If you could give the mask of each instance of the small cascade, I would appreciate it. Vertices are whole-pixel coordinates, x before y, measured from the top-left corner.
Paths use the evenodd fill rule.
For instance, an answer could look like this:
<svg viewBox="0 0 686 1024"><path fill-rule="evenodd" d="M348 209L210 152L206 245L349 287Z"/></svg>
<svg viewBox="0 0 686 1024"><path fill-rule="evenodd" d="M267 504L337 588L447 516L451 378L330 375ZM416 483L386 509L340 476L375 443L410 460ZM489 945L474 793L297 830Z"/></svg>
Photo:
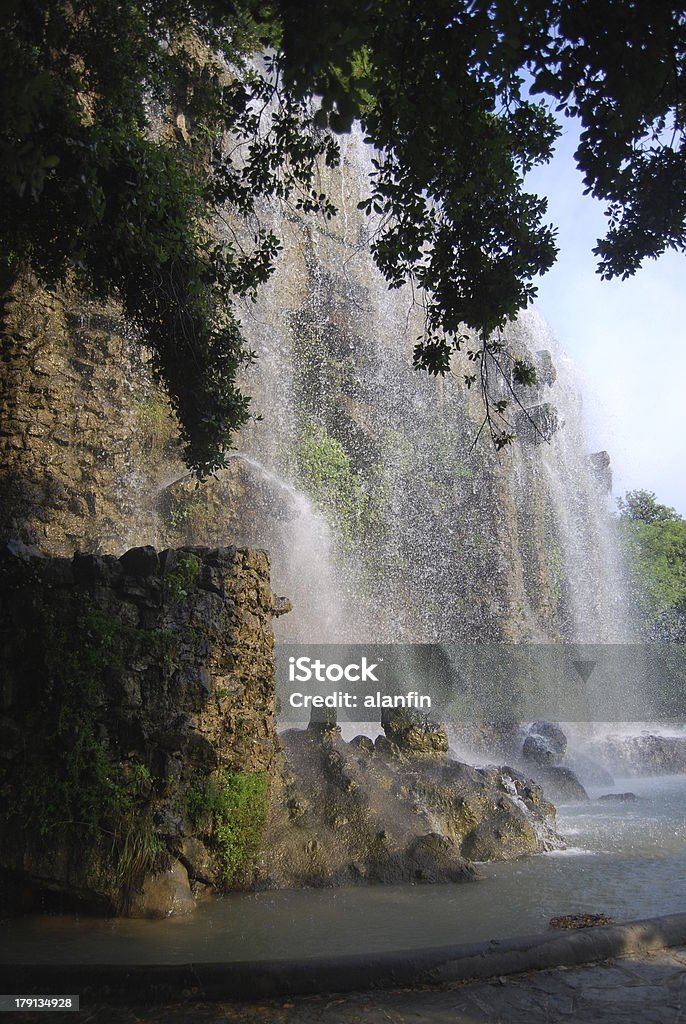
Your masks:
<svg viewBox="0 0 686 1024"><path fill-rule="evenodd" d="M556 429L551 432L549 439L536 447L536 464L528 470L543 475L549 504L564 599L562 638L579 643L618 643L630 639L619 554L609 512L609 482L600 478L589 453L584 430L581 393L573 364L561 350L548 324L536 310L529 310L519 318L514 334L531 352L544 351L551 353L555 376L549 389L549 400L554 411Z"/></svg>
<svg viewBox="0 0 686 1024"><path fill-rule="evenodd" d="M272 586L276 592L287 594L298 611L297 616L286 616L275 623L277 638L282 641L298 641L308 643L324 643L340 640L345 626L341 615L343 603L339 582L332 573L332 531L305 494L252 457L242 453L233 453L230 459L239 461L248 468L252 476L263 482L269 495L269 531L262 543L270 552Z"/></svg>

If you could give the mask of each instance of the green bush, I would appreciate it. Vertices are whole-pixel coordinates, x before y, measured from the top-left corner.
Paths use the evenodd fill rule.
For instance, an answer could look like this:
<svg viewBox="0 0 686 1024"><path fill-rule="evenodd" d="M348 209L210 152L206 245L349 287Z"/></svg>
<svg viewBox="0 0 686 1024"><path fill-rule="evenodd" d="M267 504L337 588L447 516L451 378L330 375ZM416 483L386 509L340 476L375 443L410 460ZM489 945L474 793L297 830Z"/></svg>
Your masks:
<svg viewBox="0 0 686 1024"><path fill-rule="evenodd" d="M165 576L165 594L167 598L174 602L184 601L188 596L188 592L196 583L201 570L201 561L193 552L186 552L179 555L171 572Z"/></svg>
<svg viewBox="0 0 686 1024"><path fill-rule="evenodd" d="M209 836L220 857L225 881L229 885L259 846L266 821L268 806L268 780L265 772L250 773L225 771L215 778L208 780L202 787L191 790L189 794L189 814L196 829Z"/></svg>

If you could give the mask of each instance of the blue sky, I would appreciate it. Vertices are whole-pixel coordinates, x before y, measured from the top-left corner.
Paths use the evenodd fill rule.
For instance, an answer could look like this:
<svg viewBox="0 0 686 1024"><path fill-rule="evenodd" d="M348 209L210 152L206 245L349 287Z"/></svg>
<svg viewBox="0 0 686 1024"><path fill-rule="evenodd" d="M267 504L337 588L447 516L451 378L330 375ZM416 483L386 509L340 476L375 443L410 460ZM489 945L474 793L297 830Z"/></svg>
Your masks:
<svg viewBox="0 0 686 1024"><path fill-rule="evenodd" d="M580 371L591 450L608 449L612 459L615 495L636 487L654 491L659 500L686 515L686 333L684 276L686 256L670 252L656 261L648 261L635 277L626 281L603 282L596 273L592 247L606 229L601 203L583 195L582 179L572 159L577 137L573 126L568 123L557 145L556 156L548 166L534 170L527 179L527 188L549 197L549 220L558 227L559 262L539 283L538 306Z"/></svg>

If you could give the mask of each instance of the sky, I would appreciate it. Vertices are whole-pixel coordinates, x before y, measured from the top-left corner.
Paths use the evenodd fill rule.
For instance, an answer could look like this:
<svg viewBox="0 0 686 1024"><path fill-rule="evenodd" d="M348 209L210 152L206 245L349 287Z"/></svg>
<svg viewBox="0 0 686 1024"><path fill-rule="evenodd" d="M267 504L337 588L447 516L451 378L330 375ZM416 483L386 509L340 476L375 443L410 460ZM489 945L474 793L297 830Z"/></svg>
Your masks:
<svg viewBox="0 0 686 1024"><path fill-rule="evenodd" d="M608 449L612 462L615 495L639 488L655 492L659 501L674 507L686 517L686 315L686 254L668 253L656 261L647 261L642 269L628 281L600 281L592 251L597 239L606 233L603 205L583 193L582 179L572 159L577 136L573 124L566 126L551 164L534 170L526 179L527 189L549 197L548 221L558 226L559 259L551 271L538 281L538 307L579 370L591 450Z"/></svg>

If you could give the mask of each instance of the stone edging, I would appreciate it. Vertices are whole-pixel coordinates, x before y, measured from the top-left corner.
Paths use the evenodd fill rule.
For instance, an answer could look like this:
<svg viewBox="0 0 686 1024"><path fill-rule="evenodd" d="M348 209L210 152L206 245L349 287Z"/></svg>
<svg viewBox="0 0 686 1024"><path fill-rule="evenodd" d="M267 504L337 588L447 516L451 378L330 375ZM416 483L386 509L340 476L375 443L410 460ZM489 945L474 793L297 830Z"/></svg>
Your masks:
<svg viewBox="0 0 686 1024"><path fill-rule="evenodd" d="M372 954L309 959L167 965L0 965L0 990L26 993L69 992L117 1002L164 1001L189 996L211 1000L262 999L277 996L382 988L426 986L592 962L686 944L686 912L610 926L452 946Z"/></svg>

